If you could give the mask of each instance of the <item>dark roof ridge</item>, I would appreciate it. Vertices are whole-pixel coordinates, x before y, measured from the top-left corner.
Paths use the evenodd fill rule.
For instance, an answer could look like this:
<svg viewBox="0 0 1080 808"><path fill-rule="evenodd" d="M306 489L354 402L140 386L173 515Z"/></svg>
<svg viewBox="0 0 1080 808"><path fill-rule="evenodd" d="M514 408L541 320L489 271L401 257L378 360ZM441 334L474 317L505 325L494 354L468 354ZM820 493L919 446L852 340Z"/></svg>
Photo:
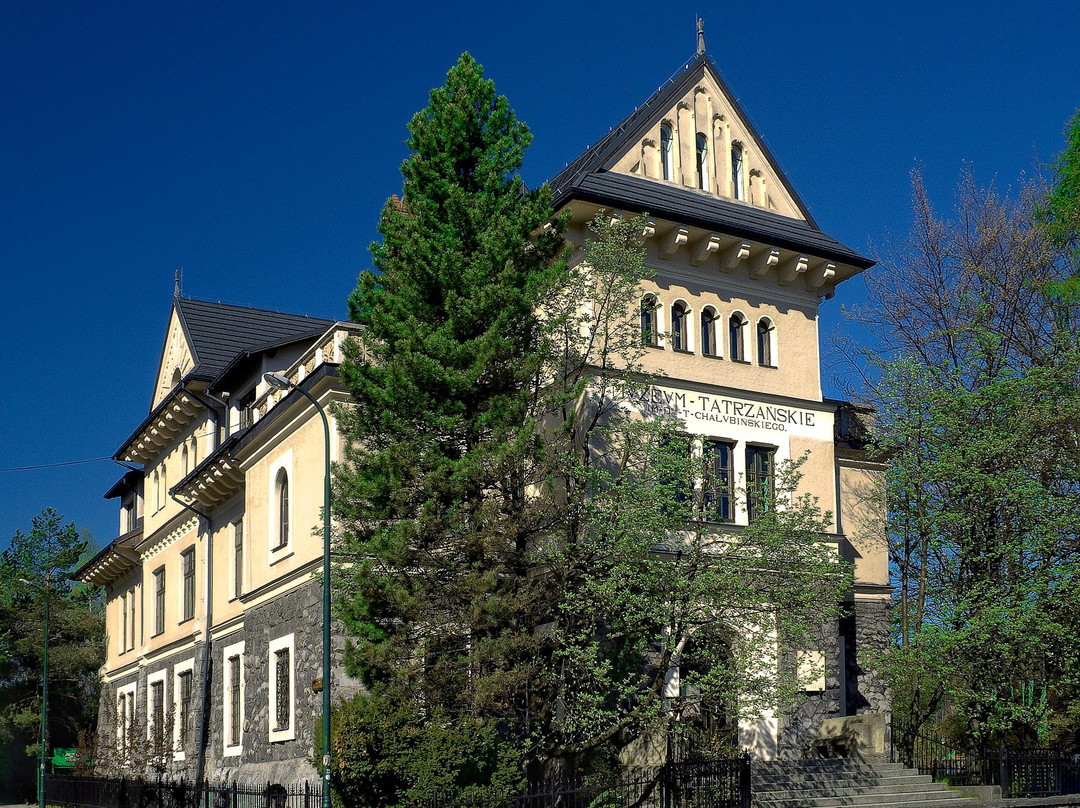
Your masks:
<svg viewBox="0 0 1080 808"><path fill-rule="evenodd" d="M182 295L178 295L174 297L178 304L187 303L203 304L218 307L262 313L309 319L331 323L339 321L334 319L320 316L283 311L276 309L255 306L227 303L217 300L211 300Z"/></svg>

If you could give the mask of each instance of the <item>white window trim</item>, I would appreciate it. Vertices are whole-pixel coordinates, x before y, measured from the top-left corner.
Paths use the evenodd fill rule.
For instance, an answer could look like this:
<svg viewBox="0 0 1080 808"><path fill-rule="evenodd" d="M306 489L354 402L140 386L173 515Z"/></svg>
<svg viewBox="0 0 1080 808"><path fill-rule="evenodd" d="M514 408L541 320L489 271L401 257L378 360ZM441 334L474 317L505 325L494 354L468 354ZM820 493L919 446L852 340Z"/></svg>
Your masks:
<svg viewBox="0 0 1080 808"><path fill-rule="evenodd" d="M179 556L180 560L177 593L177 625L192 621L196 617L198 609L198 578L196 546L193 544L182 549ZM185 570L186 566L185 555L190 552L192 556L192 566L194 577L192 613L190 618L186 616L184 599L185 595Z"/></svg>
<svg viewBox="0 0 1080 808"><path fill-rule="evenodd" d="M703 350L701 355L711 358L724 358L727 352L724 347L723 333L725 325L722 314L714 305L704 305L695 320L700 331L703 325L701 319L706 311L711 312L712 316L711 323L712 353L706 355ZM703 346L703 339L699 336L699 340Z"/></svg>
<svg viewBox="0 0 1080 808"><path fill-rule="evenodd" d="M736 316L740 318L741 324L739 331L740 354L741 358L737 359L732 355L730 358L734 361L741 363L753 364L756 357L751 353L751 348L755 347L748 339L751 325L751 321L742 310L735 309L731 312L725 325L726 336L730 336L730 323ZM728 347L729 354L733 353L730 343Z"/></svg>
<svg viewBox="0 0 1080 808"><path fill-rule="evenodd" d="M248 534L245 528L245 517L231 521L232 553L231 562L232 571L232 600L241 597L246 591L244 584L245 573L248 561ZM236 565L236 535L237 525L241 531L241 561L240 580L237 580Z"/></svg>
<svg viewBox="0 0 1080 808"><path fill-rule="evenodd" d="M290 448L270 465L268 481L269 498L268 507L269 516L267 533L269 544L268 549L271 564L292 554L296 536L295 527L296 495L297 488L293 470L293 452ZM278 524L277 481L278 472L284 468L288 481L290 498L289 505L289 534L288 541L283 547L278 547Z"/></svg>
<svg viewBox="0 0 1080 808"><path fill-rule="evenodd" d="M763 322L768 324L767 333L770 363L760 366L772 368L778 368L777 344L776 333L777 328L775 320L768 316L763 316L758 319L755 325L755 350L757 347L757 340L758 330ZM755 356L755 360L761 359L759 356Z"/></svg>
<svg viewBox="0 0 1080 808"><path fill-rule="evenodd" d="M268 725L268 741L275 742L291 740L295 738L296 723L295 700L297 687L296 672L296 660L294 642L294 634L289 634L269 642L267 661L269 696L267 715ZM276 717L277 699L277 683L275 654L282 649L289 649L289 677L290 684L289 695L289 713L290 719L288 729L279 731L274 729Z"/></svg>
<svg viewBox="0 0 1080 808"><path fill-rule="evenodd" d="M180 710L181 696L180 679L182 674L189 672L192 676L192 694L194 698L194 658L173 666L173 707L172 711L173 719L173 760L180 761L185 759L185 752L181 743L180 734Z"/></svg>
<svg viewBox="0 0 1080 808"><path fill-rule="evenodd" d="M124 708L118 708L116 728L116 749L121 754L126 766L125 739L130 728L126 713L126 706L129 698L133 704L132 711L134 717L134 706L137 695L138 683L134 682L117 688L114 695L114 703L119 703L123 698ZM127 738L128 744L133 743L135 739Z"/></svg>
<svg viewBox="0 0 1080 808"><path fill-rule="evenodd" d="M685 299L678 298L671 303L672 321L672 329L674 329L674 312L676 306L681 305L683 311L684 323L685 343L680 350L687 353L696 353L696 344L694 323L699 320L700 314L693 309ZM674 349L674 335L672 331L672 347Z"/></svg>
<svg viewBox="0 0 1080 808"><path fill-rule="evenodd" d="M224 648L222 652L222 751L223 756L238 756L242 754L245 729L245 663L244 659L245 647L245 641L240 641ZM231 726L232 712L231 694L229 690L231 683L231 672L229 662L231 657L239 657L240 663L240 742L235 745L229 745L229 731Z"/></svg>
<svg viewBox="0 0 1080 808"><path fill-rule="evenodd" d="M168 669L166 668L147 676L145 692L146 712L146 738L148 742L152 740L153 724L152 693L154 685L160 683L162 690L162 719L165 720L169 713L165 683L168 676Z"/></svg>

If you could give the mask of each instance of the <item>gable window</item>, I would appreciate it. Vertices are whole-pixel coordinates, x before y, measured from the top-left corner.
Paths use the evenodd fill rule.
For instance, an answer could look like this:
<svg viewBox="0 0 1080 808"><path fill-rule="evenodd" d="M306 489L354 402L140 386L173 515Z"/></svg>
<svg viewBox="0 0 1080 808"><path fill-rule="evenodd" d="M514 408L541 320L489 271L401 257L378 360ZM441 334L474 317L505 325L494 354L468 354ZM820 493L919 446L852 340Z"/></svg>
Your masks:
<svg viewBox="0 0 1080 808"><path fill-rule="evenodd" d="M776 367L776 361L774 347L775 328L768 318L763 318L758 322L757 329L757 342L758 364L763 366Z"/></svg>
<svg viewBox="0 0 1080 808"><path fill-rule="evenodd" d="M195 548L191 547L181 553L182 563L182 622L192 619L194 615L195 591Z"/></svg>
<svg viewBox="0 0 1080 808"><path fill-rule="evenodd" d="M234 538L234 555L233 564L234 586L234 597L239 598L243 593L243 523L241 519L233 524Z"/></svg>
<svg viewBox="0 0 1080 808"><path fill-rule="evenodd" d="M189 472L189 454L187 445L185 444L182 449L181 457L182 477L186 477Z"/></svg>
<svg viewBox="0 0 1080 808"><path fill-rule="evenodd" d="M681 351L689 351L688 332L687 322L688 318L688 314L685 304L680 301L672 305L672 346L674 350Z"/></svg>
<svg viewBox="0 0 1080 808"><path fill-rule="evenodd" d="M671 125L667 123L662 123L660 129L660 153L662 176L665 180L673 180L673 134Z"/></svg>
<svg viewBox="0 0 1080 808"><path fill-rule="evenodd" d="M294 635L290 634L269 643L268 654L269 702L269 740L272 742L295 739L294 714L295 681L294 668Z"/></svg>
<svg viewBox="0 0 1080 808"><path fill-rule="evenodd" d="M708 171L707 146L707 139L705 134L699 132L696 137L696 157L698 188L704 190L709 190L710 183Z"/></svg>
<svg viewBox="0 0 1080 808"><path fill-rule="evenodd" d="M746 452L746 473L747 491L746 502L748 518L752 520L769 510L774 497L773 485L774 479L774 465L775 449L771 447L748 446Z"/></svg>
<svg viewBox="0 0 1080 808"><path fill-rule="evenodd" d="M155 511L160 508L161 499L160 490L160 479L159 474L156 470L153 475L153 502Z"/></svg>
<svg viewBox="0 0 1080 808"><path fill-rule="evenodd" d="M128 622L129 630L129 637L128 650L134 650L136 639L136 605L135 592L134 588L129 591L128 601L129 609L129 618Z"/></svg>
<svg viewBox="0 0 1080 808"><path fill-rule="evenodd" d="M658 340L658 333L657 314L658 304L656 298L651 295L646 295L642 300L640 306L640 319L641 341L642 345L656 347Z"/></svg>
<svg viewBox="0 0 1080 808"><path fill-rule="evenodd" d="M164 632L165 628L165 587L166 581L164 565L153 572L154 579L155 591L155 636Z"/></svg>
<svg viewBox="0 0 1080 808"><path fill-rule="evenodd" d="M746 321L742 314L735 312L729 319L729 355L731 360L738 362L745 362L744 337Z"/></svg>
<svg viewBox="0 0 1080 808"><path fill-rule="evenodd" d="M733 485L734 478L733 465L734 445L728 442L707 439L703 444L704 471L703 478L703 516L708 521L733 522L733 500L734 496Z"/></svg>
<svg viewBox="0 0 1080 808"><path fill-rule="evenodd" d="M280 549L286 547L289 541L289 483L287 471L283 468L278 470L275 486L275 490L277 521L277 542L274 549Z"/></svg>
<svg viewBox="0 0 1080 808"><path fill-rule="evenodd" d="M716 330L715 326L716 318L716 314L714 310L710 308L703 308L700 320L701 346L701 353L706 356L718 356L716 341Z"/></svg>
<svg viewBox="0 0 1080 808"><path fill-rule="evenodd" d="M745 200L745 186L744 155L742 146L737 143L732 145L731 153L732 185L734 198L738 200Z"/></svg>

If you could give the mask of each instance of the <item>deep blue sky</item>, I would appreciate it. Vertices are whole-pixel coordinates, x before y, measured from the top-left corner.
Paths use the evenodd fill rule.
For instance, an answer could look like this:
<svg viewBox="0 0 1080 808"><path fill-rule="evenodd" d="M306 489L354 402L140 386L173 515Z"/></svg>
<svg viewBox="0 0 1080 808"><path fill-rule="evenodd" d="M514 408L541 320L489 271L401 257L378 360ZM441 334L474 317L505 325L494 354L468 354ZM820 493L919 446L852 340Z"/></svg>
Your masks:
<svg viewBox="0 0 1080 808"><path fill-rule="evenodd" d="M523 172L530 186L546 180L632 110L693 54L695 12L705 17L708 51L823 229L858 250L908 228L909 170L920 160L938 207L949 208L952 189L967 160L981 180L1006 184L1061 149L1063 124L1080 102L1080 3L951 2L851 3L464 3L38 2L0 3L0 347L0 468L108 457L146 414L170 308L174 270L183 267L183 291L190 296L322 316L345 316L345 298L364 267L382 203L400 187L406 123L463 50L471 50L536 136ZM0 547L46 505L54 507L105 542L116 536L115 505L100 496L123 471L109 461L49 470L0 473ZM837 322L840 303L858 299L861 285L854 281L823 308L827 329Z"/></svg>

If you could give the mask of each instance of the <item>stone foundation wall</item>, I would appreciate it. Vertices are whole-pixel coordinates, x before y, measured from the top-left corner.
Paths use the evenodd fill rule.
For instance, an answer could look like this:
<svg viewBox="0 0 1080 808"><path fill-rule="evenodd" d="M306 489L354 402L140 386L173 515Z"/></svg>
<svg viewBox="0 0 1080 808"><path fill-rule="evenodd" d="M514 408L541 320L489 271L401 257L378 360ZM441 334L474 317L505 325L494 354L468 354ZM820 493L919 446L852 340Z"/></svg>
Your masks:
<svg viewBox="0 0 1080 808"><path fill-rule="evenodd" d="M851 612L841 620L840 631L846 637L847 699L847 715L854 715L872 713L891 713L891 695L886 678L876 669L877 659L889 646L891 626L891 609L889 599L867 600L854 600Z"/></svg>

